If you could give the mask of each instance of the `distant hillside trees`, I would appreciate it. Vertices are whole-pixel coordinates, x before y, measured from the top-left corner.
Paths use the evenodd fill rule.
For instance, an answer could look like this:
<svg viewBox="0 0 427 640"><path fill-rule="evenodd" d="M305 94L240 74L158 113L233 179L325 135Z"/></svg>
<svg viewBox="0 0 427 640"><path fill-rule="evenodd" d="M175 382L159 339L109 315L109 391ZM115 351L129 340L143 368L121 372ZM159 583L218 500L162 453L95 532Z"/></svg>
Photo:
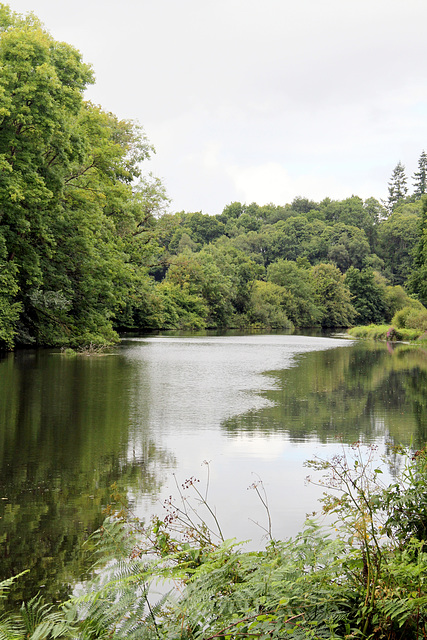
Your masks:
<svg viewBox="0 0 427 640"><path fill-rule="evenodd" d="M330 327L389 320L402 304L408 306L407 288L423 302L427 302L426 180L427 156L423 150L414 177L414 193L409 196L404 166L399 161L390 180L387 208L374 198L363 199L355 195L345 199L316 202L301 196L284 205L231 202L213 217L199 211L169 213L169 200L162 182L154 176L141 173L141 165L154 152L139 124L119 118L82 98L86 87L94 81L91 69L72 46L54 40L34 16L23 18L0 4L0 342L1 349L22 345L84 346L112 344L121 330L173 329Z"/></svg>

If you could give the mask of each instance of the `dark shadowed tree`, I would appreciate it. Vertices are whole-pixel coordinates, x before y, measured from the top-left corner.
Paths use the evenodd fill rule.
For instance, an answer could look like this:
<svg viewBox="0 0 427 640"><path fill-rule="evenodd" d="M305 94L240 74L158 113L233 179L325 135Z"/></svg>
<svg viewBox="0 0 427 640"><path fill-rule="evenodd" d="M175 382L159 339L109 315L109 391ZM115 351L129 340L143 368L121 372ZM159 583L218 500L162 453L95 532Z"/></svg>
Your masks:
<svg viewBox="0 0 427 640"><path fill-rule="evenodd" d="M379 256L384 262L385 270L385 274L393 285L404 285L410 275L412 269L413 253L419 239L419 226L420 222L419 203L409 203L397 208L387 219L381 222L378 229L378 241L377 252Z"/></svg>
<svg viewBox="0 0 427 640"><path fill-rule="evenodd" d="M422 216L419 231L419 241L414 253L414 257L413 270L410 279L410 285L412 292L416 294L420 301L427 307L427 197L426 195L422 197Z"/></svg>

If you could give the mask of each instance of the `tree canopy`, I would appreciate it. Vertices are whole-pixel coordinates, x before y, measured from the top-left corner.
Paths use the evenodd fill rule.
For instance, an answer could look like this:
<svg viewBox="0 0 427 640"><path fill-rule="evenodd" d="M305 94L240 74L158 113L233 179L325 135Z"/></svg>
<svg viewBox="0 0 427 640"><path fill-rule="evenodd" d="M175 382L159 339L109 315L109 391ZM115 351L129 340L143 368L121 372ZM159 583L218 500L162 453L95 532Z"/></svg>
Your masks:
<svg viewBox="0 0 427 640"><path fill-rule="evenodd" d="M54 40L34 17L21 18L1 4L0 20L0 196L2 203L0 222L0 337L8 347L16 342L46 344L72 344L76 342L108 342L115 338L111 320L116 309L123 305L135 283L135 274L129 259L132 244L147 216L147 203L141 201L141 190L132 188L133 181L140 176L140 162L149 157L152 149L139 125L122 120L83 99L83 91L93 80L92 70L72 46Z"/></svg>

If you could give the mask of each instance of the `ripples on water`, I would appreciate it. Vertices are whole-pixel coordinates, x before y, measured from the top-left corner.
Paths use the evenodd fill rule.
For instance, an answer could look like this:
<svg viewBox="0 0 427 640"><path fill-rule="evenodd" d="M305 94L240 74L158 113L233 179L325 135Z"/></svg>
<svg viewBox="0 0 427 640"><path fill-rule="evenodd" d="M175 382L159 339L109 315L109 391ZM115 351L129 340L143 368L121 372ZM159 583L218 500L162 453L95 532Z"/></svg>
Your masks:
<svg viewBox="0 0 427 640"><path fill-rule="evenodd" d="M150 395L150 423L157 429L167 429L179 426L189 431L219 427L224 419L267 406L272 403L261 393L276 388L277 384L274 379L263 374L269 371L289 368L296 365L298 356L304 353L350 345L349 341L305 336L257 335L253 336L190 338L155 338L135 339L126 343L125 358L139 362L141 369L141 393Z"/></svg>
<svg viewBox="0 0 427 640"><path fill-rule="evenodd" d="M305 484L304 461L315 456L328 457L358 439L377 445L382 452L388 452L388 442L422 445L427 439L427 358L423 350L396 345L357 343L342 338L284 335L226 336L153 336L126 340L108 356L70 358L51 350L29 350L7 355L0 362L0 567L4 578L29 567L32 571L22 579L21 599L45 588L49 600L62 596L69 580L80 577L85 565L77 550L90 532L101 524L103 506L110 501L110 486L114 481L142 518L162 512L162 500L177 491L175 484L197 475L205 487L208 460L210 473L209 502L215 507L226 536L252 540L255 547L262 544L263 531L253 521L266 525L266 514L254 491L247 488L260 477L267 492L276 537L287 537L299 532L306 514L315 509L321 490ZM389 456L389 472L393 474L395 461Z"/></svg>

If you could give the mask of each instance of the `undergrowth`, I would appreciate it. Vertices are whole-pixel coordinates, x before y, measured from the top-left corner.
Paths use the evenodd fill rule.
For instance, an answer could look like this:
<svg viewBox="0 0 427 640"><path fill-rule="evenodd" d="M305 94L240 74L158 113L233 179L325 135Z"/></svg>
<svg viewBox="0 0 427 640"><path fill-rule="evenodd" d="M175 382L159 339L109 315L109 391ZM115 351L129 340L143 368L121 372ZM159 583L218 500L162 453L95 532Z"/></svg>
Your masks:
<svg viewBox="0 0 427 640"><path fill-rule="evenodd" d="M310 481L322 484L325 490L322 502L322 511L335 517L335 526L329 529L321 527L316 519L308 519L301 533L293 539L283 541L272 538L270 515L262 484L257 483L258 494L266 508L269 538L264 551L247 552L235 540L224 540L215 511L209 504L207 493L193 477L177 488L177 498L166 501L166 516L145 524L133 516L127 508L112 506L102 527L89 541L98 558L92 579L85 584L84 592L54 609L34 600L12 617L3 618L0 624L0 640L76 637L82 640L108 639L203 640L246 638L336 639L415 640L427 638L427 553L425 547L427 531L427 455L425 449L412 454L397 448L403 463L398 479L387 487L381 483L382 472L375 449L356 445L330 460L315 459L306 463L314 474ZM7 589L11 581L0 584L0 594ZM155 595L160 585L163 596ZM113 503L121 498L114 494Z"/></svg>

